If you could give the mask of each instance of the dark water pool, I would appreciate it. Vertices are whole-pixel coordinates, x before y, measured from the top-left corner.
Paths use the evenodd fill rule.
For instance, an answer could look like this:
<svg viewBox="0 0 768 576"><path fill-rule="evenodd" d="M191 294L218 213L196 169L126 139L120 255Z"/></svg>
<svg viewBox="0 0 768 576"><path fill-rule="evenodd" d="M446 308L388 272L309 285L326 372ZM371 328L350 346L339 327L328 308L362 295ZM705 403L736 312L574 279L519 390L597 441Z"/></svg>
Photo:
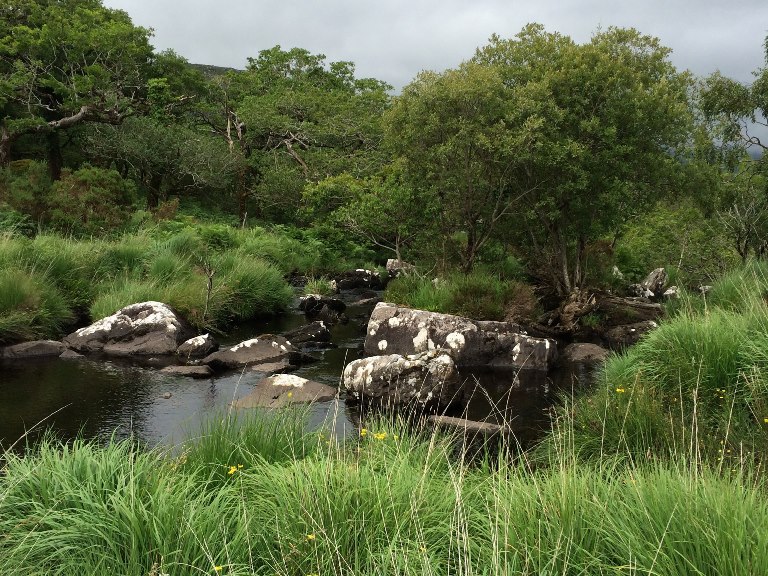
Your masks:
<svg viewBox="0 0 768 576"><path fill-rule="evenodd" d="M211 416L226 412L233 401L248 394L263 375L249 371L230 373L200 380L159 373L158 368L128 361L91 357L72 360L52 359L0 363L0 446L7 448L15 443L18 449L48 428L60 439L70 439L79 435L104 440L133 436L150 445L175 444L196 433L200 422ZM521 375L513 386L514 374L496 374L464 373L469 402L462 415L474 419L507 423L520 436L535 436L548 425L547 409L553 401L553 392L560 384L541 374ZM313 352L320 360L299 369L295 374L337 387L346 362L359 357L370 307L351 306L348 310L351 322L331 328L336 348ZM357 409L340 402L318 403L310 408L310 426L333 426L341 437L354 428L359 419ZM221 341L225 344L237 342L264 333L281 333L306 323L302 314L290 313L268 322L240 326Z"/></svg>

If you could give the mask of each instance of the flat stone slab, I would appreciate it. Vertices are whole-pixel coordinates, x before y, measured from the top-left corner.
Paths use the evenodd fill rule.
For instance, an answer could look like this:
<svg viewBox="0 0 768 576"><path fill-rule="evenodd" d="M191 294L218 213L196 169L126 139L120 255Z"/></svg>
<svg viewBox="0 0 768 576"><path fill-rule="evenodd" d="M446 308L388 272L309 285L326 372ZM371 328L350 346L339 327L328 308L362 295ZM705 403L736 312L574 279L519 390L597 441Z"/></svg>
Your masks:
<svg viewBox="0 0 768 576"><path fill-rule="evenodd" d="M268 376L289 372L297 369L298 367L292 364L286 359L282 359L281 361L277 362L258 364L251 367L251 371L263 373Z"/></svg>
<svg viewBox="0 0 768 576"><path fill-rule="evenodd" d="M204 334L189 339L182 343L178 348L176 352L178 356L189 359L192 358L202 358L218 350L219 346L215 339L209 334Z"/></svg>
<svg viewBox="0 0 768 576"><path fill-rule="evenodd" d="M484 422L469 420L461 418L436 415L432 415L428 417L428 421L442 428L459 431L465 434L470 433L477 435L490 436L502 433L506 430L503 426L496 424Z"/></svg>
<svg viewBox="0 0 768 576"><path fill-rule="evenodd" d="M315 402L329 401L336 398L338 391L334 388L327 385L293 375L282 374L266 378L258 383L250 394L234 402L232 406L239 409L250 408L278 408L293 404L303 404Z"/></svg>
<svg viewBox="0 0 768 576"><path fill-rule="evenodd" d="M50 357L60 356L66 350L66 346L61 342L50 340L41 340L39 341L32 341L4 347L0 351L0 358L8 360Z"/></svg>
<svg viewBox="0 0 768 576"><path fill-rule="evenodd" d="M206 365L200 366L168 366L159 371L162 373L196 378L210 378L214 373L210 367Z"/></svg>
<svg viewBox="0 0 768 576"><path fill-rule="evenodd" d="M229 348L225 348L211 354L202 360L203 364L211 365L214 369L221 368L236 368L248 365L255 365L278 362L296 360L301 357L301 352L292 343L282 336L266 334L255 338L247 340Z"/></svg>

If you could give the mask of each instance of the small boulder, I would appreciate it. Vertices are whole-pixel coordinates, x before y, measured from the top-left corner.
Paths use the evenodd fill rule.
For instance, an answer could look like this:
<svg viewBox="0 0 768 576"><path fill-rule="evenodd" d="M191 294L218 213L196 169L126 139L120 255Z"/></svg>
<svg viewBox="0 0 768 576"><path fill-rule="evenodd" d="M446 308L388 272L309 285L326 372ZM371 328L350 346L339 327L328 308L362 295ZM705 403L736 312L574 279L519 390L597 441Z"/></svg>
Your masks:
<svg viewBox="0 0 768 576"><path fill-rule="evenodd" d="M362 288L377 290L384 289L385 283L378 271L363 269L355 269L357 270L342 273L336 279L339 290L348 290Z"/></svg>
<svg viewBox="0 0 768 576"><path fill-rule="evenodd" d="M277 362L284 360L294 363L290 360L298 361L302 356L301 352L283 336L267 334L247 340L229 348L221 349L204 358L201 363L211 365L214 369L223 368L235 368L244 366Z"/></svg>
<svg viewBox="0 0 768 576"><path fill-rule="evenodd" d="M318 320L283 334L288 339L295 345L299 345L307 343L328 343L331 339L331 333L327 326L322 320Z"/></svg>
<svg viewBox="0 0 768 576"><path fill-rule="evenodd" d="M194 358L202 358L218 350L219 346L215 339L209 334L206 334L194 337L187 340L180 345L177 350L177 355L188 360Z"/></svg>
<svg viewBox="0 0 768 576"><path fill-rule="evenodd" d="M66 349L66 346L61 342L50 340L42 340L38 341L32 341L4 347L0 351L0 358L10 360L37 358L60 356Z"/></svg>
<svg viewBox="0 0 768 576"><path fill-rule="evenodd" d="M190 377L193 378L210 378L214 374L212 369L206 365L199 366L168 366L159 371L162 373Z"/></svg>
<svg viewBox="0 0 768 576"><path fill-rule="evenodd" d="M601 363L610 355L610 351L597 345L588 343L572 343L565 347L562 352L561 359L564 364L581 364L589 366L593 366Z"/></svg>
<svg viewBox="0 0 768 576"><path fill-rule="evenodd" d="M614 350L619 350L635 344L647 333L657 328L658 324L651 320L626 325L616 326L607 330L604 336L610 348Z"/></svg>
<svg viewBox="0 0 768 576"><path fill-rule="evenodd" d="M106 317L87 327L80 329L66 337L63 342L68 347L78 352L102 352L108 354L121 356L138 355L165 355L175 353L180 343L184 342L191 333L187 324L163 303L150 301L126 306L111 316Z"/></svg>
<svg viewBox="0 0 768 576"><path fill-rule="evenodd" d="M382 356L375 356L354 361L347 365L343 374L343 385L349 396L358 401L374 402L389 406L396 406L414 403L424 405L447 406L460 400L461 382L457 368L451 356L444 350L432 350L407 356L396 354Z"/></svg>
<svg viewBox="0 0 768 576"><path fill-rule="evenodd" d="M266 378L257 384L251 393L233 403L233 408L255 408L260 407L277 408L293 404L329 401L336 397L337 392L335 388L310 380L293 375L280 374Z"/></svg>
<svg viewBox="0 0 768 576"><path fill-rule="evenodd" d="M646 290L652 293L654 297L659 297L663 295L668 281L668 275L665 269L663 268L658 268L649 273L647 277L641 282L641 287Z"/></svg>
<svg viewBox="0 0 768 576"><path fill-rule="evenodd" d="M414 265L398 259L388 259L386 263L386 269L390 278L395 278L401 276L406 276L415 273L416 269Z"/></svg>

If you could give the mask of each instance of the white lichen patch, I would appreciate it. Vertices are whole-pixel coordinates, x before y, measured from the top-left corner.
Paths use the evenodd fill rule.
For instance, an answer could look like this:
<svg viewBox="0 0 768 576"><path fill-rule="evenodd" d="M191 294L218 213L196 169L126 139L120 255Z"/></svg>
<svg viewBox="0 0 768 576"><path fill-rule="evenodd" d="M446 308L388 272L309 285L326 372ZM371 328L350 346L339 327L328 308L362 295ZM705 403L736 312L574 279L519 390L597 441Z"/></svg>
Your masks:
<svg viewBox="0 0 768 576"><path fill-rule="evenodd" d="M203 335L197 336L188 340L183 344L194 346L203 346L208 342L210 338L210 334L205 334Z"/></svg>
<svg viewBox="0 0 768 576"><path fill-rule="evenodd" d="M273 386L283 386L297 388L302 388L309 380L293 375L283 374L281 375L274 376L271 378Z"/></svg>
<svg viewBox="0 0 768 576"><path fill-rule="evenodd" d="M446 338L446 342L449 347L453 350L457 351L462 350L466 343L464 335L458 332L451 332Z"/></svg>
<svg viewBox="0 0 768 576"><path fill-rule="evenodd" d="M232 352L236 352L243 348L249 348L259 342L259 338L253 338L255 339L250 339L242 342L228 349Z"/></svg>
<svg viewBox="0 0 768 576"><path fill-rule="evenodd" d="M428 350L435 350L436 348L435 344L432 339L428 339L427 346Z"/></svg>
<svg viewBox="0 0 768 576"><path fill-rule="evenodd" d="M382 340L378 342L378 349L381 351L385 351L387 348L388 344L387 340Z"/></svg>
<svg viewBox="0 0 768 576"><path fill-rule="evenodd" d="M518 356L519 356L521 350L521 346L518 342L513 349L512 352L512 358L513 362L516 361Z"/></svg>
<svg viewBox="0 0 768 576"><path fill-rule="evenodd" d="M401 326L402 322L401 318L397 317L393 317L388 320L388 324L390 328L397 328Z"/></svg>
<svg viewBox="0 0 768 576"><path fill-rule="evenodd" d="M280 349L285 352L287 352L287 348L283 345L280 345Z"/></svg>
<svg viewBox="0 0 768 576"><path fill-rule="evenodd" d="M428 332L426 328L422 328L414 338L412 339L415 351L420 352L427 350L428 342Z"/></svg>

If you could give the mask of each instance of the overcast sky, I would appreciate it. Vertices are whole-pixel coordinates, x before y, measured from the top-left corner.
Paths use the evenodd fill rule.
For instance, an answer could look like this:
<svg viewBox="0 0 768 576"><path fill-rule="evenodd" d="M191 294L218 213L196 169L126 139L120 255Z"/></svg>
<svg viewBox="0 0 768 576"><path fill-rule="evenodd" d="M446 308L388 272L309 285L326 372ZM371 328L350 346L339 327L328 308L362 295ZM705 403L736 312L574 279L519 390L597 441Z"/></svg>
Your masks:
<svg viewBox="0 0 768 576"><path fill-rule="evenodd" d="M688 69L701 76L718 70L741 81L751 82L751 72L764 64L763 43L768 31L768 0L582 0L578 2L566 0L271 0L104 0L105 5L127 11L135 24L155 29L153 43L157 50L172 48L191 62L243 68L247 58L278 44L285 49L299 47L326 55L329 61L346 60L356 63L357 75L385 80L399 89L422 70L445 70L472 56L475 48L484 44L492 33L511 38L528 22L542 22L548 31L564 33L579 42L587 42L595 30L612 26L631 27L660 38L663 44L673 49L672 59L679 69Z"/></svg>

